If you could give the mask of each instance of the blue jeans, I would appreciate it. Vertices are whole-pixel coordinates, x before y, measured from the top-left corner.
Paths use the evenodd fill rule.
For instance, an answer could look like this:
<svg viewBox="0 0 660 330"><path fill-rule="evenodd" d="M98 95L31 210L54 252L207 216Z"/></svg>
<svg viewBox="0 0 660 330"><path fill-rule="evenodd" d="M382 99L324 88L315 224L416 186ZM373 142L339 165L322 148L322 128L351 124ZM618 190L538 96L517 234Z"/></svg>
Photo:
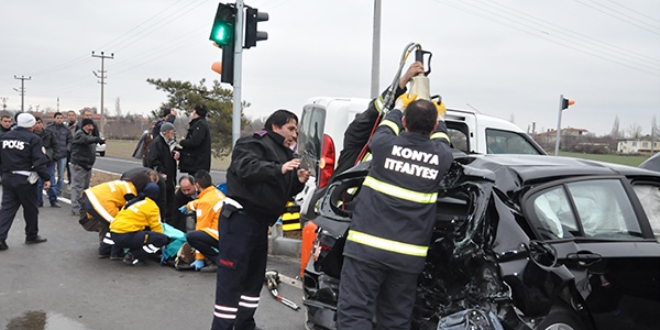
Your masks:
<svg viewBox="0 0 660 330"><path fill-rule="evenodd" d="M63 157L56 160L55 164L57 168L57 181L55 181L55 177L54 172L51 172L51 186L54 190L56 195L59 195L63 188L64 184L64 175L67 165L67 157Z"/></svg>
<svg viewBox="0 0 660 330"><path fill-rule="evenodd" d="M55 167L55 162L50 162L46 165L50 174L51 179L50 180L51 184L51 188L47 192L48 197L51 204L57 201L57 195L53 187ZM43 204L43 190L44 180L40 178L38 180L38 196L37 194L39 204Z"/></svg>

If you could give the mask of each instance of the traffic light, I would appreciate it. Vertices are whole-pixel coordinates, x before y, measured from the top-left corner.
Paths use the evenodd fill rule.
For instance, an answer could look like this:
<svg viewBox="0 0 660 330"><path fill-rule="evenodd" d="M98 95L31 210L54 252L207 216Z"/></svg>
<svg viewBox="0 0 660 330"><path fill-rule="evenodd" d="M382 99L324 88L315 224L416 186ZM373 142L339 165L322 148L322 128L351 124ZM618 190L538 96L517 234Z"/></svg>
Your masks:
<svg viewBox="0 0 660 330"><path fill-rule="evenodd" d="M562 110L564 110L568 108L570 106L575 104L575 101L573 100L566 99L562 97Z"/></svg>
<svg viewBox="0 0 660 330"><path fill-rule="evenodd" d="M213 41L222 48L232 42L234 38L235 28L236 9L234 4L227 4L219 3L209 39Z"/></svg>
<svg viewBox="0 0 660 330"><path fill-rule="evenodd" d="M258 22L264 22L269 20L269 15L265 12L260 12L255 8L249 8L249 6L246 10L245 21L245 40L243 48L249 48L255 46L257 41L267 40L268 36L267 32L257 31L257 26Z"/></svg>

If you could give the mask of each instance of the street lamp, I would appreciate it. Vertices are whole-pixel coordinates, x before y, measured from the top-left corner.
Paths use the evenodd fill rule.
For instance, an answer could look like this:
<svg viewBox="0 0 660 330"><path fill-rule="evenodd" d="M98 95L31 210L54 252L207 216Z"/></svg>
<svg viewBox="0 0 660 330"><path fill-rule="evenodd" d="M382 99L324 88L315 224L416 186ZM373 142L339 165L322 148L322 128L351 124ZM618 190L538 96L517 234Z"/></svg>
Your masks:
<svg viewBox="0 0 660 330"><path fill-rule="evenodd" d="M565 110L570 106L576 103L575 102L574 100L565 99L562 94L561 96L560 94L560 102L558 118L557 133L555 151L554 155L558 157L560 143L561 133L561 118L563 110Z"/></svg>

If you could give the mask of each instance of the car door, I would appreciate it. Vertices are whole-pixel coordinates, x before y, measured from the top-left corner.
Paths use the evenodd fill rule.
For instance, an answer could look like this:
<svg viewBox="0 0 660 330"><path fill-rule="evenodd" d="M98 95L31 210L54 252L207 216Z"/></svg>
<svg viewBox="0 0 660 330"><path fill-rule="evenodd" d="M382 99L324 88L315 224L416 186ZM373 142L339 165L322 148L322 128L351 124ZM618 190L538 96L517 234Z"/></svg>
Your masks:
<svg viewBox="0 0 660 330"><path fill-rule="evenodd" d="M624 176L595 176L563 180L538 187L528 192L523 203L526 216L537 238L547 243L556 250L557 262L566 266L575 275L575 287L582 297L597 329L657 329L660 318L660 245L655 238L647 217L632 187Z"/></svg>

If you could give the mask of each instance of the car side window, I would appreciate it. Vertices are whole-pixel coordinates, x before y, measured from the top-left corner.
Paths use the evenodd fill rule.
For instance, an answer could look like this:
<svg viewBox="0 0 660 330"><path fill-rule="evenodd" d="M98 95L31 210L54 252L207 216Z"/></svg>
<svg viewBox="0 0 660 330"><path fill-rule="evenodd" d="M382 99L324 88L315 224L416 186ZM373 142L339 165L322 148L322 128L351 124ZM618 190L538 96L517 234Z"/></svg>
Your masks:
<svg viewBox="0 0 660 330"><path fill-rule="evenodd" d="M534 211L540 221L537 230L544 238L552 240L573 237L573 234L577 235L579 231L576 220L571 208L570 202L563 186L552 188L537 196L533 201Z"/></svg>
<svg viewBox="0 0 660 330"><path fill-rule="evenodd" d="M532 145L530 143L524 136L515 132L505 131L493 129L486 129L487 153L490 154L529 154L538 155L539 151Z"/></svg>
<svg viewBox="0 0 660 330"><path fill-rule="evenodd" d="M633 188L643 208L652 228L655 237L660 241L660 187L652 185L642 184L635 184Z"/></svg>
<svg viewBox="0 0 660 330"><path fill-rule="evenodd" d="M543 238L548 240L565 239L572 237L599 238L632 239L641 239L642 237L639 221L623 184L619 179L594 179L567 183L540 191L532 197L533 211L537 222L534 226L536 230Z"/></svg>

